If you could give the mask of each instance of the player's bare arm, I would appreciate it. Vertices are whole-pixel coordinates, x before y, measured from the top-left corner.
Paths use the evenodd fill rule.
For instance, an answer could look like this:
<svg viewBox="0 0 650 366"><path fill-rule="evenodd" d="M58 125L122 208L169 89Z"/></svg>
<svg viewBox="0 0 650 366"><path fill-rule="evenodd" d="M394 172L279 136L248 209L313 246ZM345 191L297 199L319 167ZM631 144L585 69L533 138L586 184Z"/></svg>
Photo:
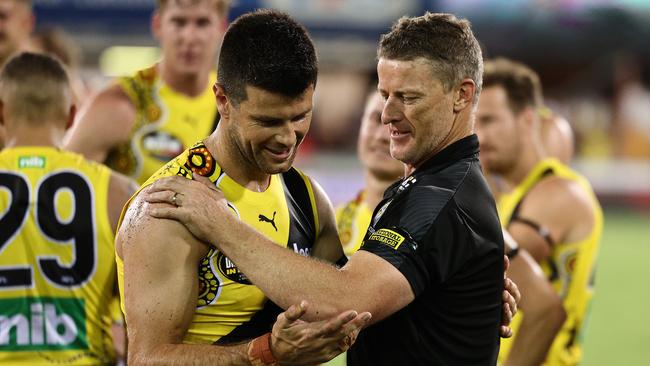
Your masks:
<svg viewBox="0 0 650 366"><path fill-rule="evenodd" d="M135 182L129 178L116 172L112 172L109 180L108 197L108 215L113 233L116 233L122 209L124 205L137 190L137 186ZM119 359L124 359L126 352L126 330L123 322L118 322L114 321L111 327L111 331L113 338L114 346ZM118 285L116 280L114 288L114 295L119 299Z"/></svg>
<svg viewBox="0 0 650 366"><path fill-rule="evenodd" d="M117 241L118 254L124 260L124 290L127 327L129 336L129 364L192 364L249 365L250 342L235 346L193 345L181 344L193 316L198 290L197 265L209 248L195 238L181 224L173 221L156 219L143 214L143 207L147 205L139 196L130 206L118 234ZM303 303L300 307L293 307L279 317L273 329L270 348L276 358L284 364L292 365L298 362L319 363L330 359L350 346L359 330L366 322L356 312L348 311L337 314L322 322L310 323L299 320L308 306Z"/></svg>
<svg viewBox="0 0 650 366"><path fill-rule="evenodd" d="M539 266L531 256L524 249L520 249L515 257L511 259L508 274L518 285L521 291L525 293L519 305L525 312L511 351L505 363L506 366L525 365L539 365L543 362L555 336L560 329L566 317L561 300L544 275ZM512 251L517 245L509 234L504 231L504 241Z"/></svg>
<svg viewBox="0 0 650 366"><path fill-rule="evenodd" d="M530 226L514 220L507 229L520 246L530 253L537 262L541 262L549 257L552 243L571 242L577 242L588 236L591 231L595 221L594 212L591 202L586 192L575 182L559 177L548 177L537 184L529 193L521 206L519 217L529 220L546 229L550 235L551 243L536 230Z"/></svg>
<svg viewBox="0 0 650 366"><path fill-rule="evenodd" d="M311 185L315 193L317 210L320 226L318 230L318 240L314 246L313 256L317 258L323 259L331 263L335 263L345 256L335 222L330 218L335 218L333 206L325 194L321 186L315 180L310 179Z"/></svg>
<svg viewBox="0 0 650 366"><path fill-rule="evenodd" d="M109 218L111 222L111 227L114 233L116 233L122 210L125 204L136 191L138 188L137 184L131 178L115 172L112 172L110 177L108 195L108 208Z"/></svg>
<svg viewBox="0 0 650 366"><path fill-rule="evenodd" d="M269 240L228 213L227 204L221 192L203 179L192 181L172 177L159 180L153 184L146 200L155 203L148 207L148 212L155 217L177 220L186 225L191 232L201 240L208 243L218 243L219 249L235 261L243 272L275 302L281 306L286 306L306 298L314 305L308 315L311 320L334 315L344 309L352 309L373 314L372 322L379 321L408 305L414 298L413 290L404 275L385 260L369 252L361 251L354 254L346 265L341 269L313 260L305 259L277 246L272 246ZM331 204L323 192L316 189L317 206L330 207L319 212L324 223L320 239L336 240L337 236ZM175 192L186 192L175 195L177 207L169 204ZM503 294L513 301L512 310L516 311L515 299L509 294ZM238 226L238 230L231 229Z"/></svg>
<svg viewBox="0 0 650 366"><path fill-rule="evenodd" d="M104 162L110 149L118 144L129 140L129 136L135 120L136 114L135 107L119 85L114 84L99 93L79 112L74 124L68 133L64 142L66 149L80 153L89 159L100 162Z"/></svg>

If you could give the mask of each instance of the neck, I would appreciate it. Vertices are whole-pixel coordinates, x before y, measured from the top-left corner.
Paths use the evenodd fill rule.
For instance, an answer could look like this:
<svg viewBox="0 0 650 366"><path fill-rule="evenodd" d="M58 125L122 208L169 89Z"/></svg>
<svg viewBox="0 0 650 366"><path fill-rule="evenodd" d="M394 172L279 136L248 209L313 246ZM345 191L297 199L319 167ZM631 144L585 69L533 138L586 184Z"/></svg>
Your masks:
<svg viewBox="0 0 650 366"><path fill-rule="evenodd" d="M371 211L376 207L383 198L384 193L386 189L398 179L398 176L394 180L388 179L383 179L374 175L370 171L365 171L363 201Z"/></svg>
<svg viewBox="0 0 650 366"><path fill-rule="evenodd" d="M416 169L444 149L455 142L472 134L473 133L472 124L470 117L466 115L466 112L457 114L450 130L446 137L431 151L418 160L417 162L412 164L408 163L405 163L405 177L413 174Z"/></svg>
<svg viewBox="0 0 650 366"><path fill-rule="evenodd" d="M230 143L224 126L220 123L217 128L207 139L205 143L208 150L215 153L213 155L219 165L226 174L237 183L250 190L258 192L262 192L266 190L270 183L270 175L261 171L243 156L243 154L235 143Z"/></svg>
<svg viewBox="0 0 650 366"><path fill-rule="evenodd" d="M175 72L169 65L162 61L158 66L162 80L174 90L182 94L184 94L190 97L195 97L203 93L208 86L209 80L210 69L208 68L197 73L189 73L183 74Z"/></svg>
<svg viewBox="0 0 650 366"><path fill-rule="evenodd" d="M6 132L6 140L5 147L36 146L54 147L58 148L62 146L63 137L65 133L64 129L55 127L55 122L44 122L42 126L35 126L31 123L23 121L14 121L11 125L12 127L8 128Z"/></svg>
<svg viewBox="0 0 650 366"><path fill-rule="evenodd" d="M502 175L503 178L509 186L515 186L521 183L541 160L545 158L540 142L532 140L523 142L519 157L515 160L517 161L512 169L508 172Z"/></svg>

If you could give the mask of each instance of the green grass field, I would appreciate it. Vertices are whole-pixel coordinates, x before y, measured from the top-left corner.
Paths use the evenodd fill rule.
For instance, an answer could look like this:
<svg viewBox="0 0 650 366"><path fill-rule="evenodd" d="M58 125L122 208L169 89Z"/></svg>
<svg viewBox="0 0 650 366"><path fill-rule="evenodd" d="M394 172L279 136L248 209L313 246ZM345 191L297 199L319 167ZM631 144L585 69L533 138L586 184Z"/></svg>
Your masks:
<svg viewBox="0 0 650 366"><path fill-rule="evenodd" d="M643 215L617 210L606 210L605 215L605 226L596 275L596 292L585 337L585 356L583 364L589 366L622 365L626 366L650 365L650 215ZM343 366L346 362L340 357L327 364L333 366Z"/></svg>
<svg viewBox="0 0 650 366"><path fill-rule="evenodd" d="M596 279L596 292L592 306L591 314L585 338L585 354L584 365L594 366L607 365L650 365L650 215L640 215L622 211L606 211L604 235L599 256Z"/></svg>

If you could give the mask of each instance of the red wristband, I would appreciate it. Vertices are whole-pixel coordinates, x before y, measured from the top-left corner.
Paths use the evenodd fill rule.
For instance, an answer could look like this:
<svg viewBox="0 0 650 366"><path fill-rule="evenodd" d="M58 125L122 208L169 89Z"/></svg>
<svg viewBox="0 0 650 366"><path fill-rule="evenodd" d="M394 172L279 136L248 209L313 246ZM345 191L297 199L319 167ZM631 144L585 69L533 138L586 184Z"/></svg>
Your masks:
<svg viewBox="0 0 650 366"><path fill-rule="evenodd" d="M251 364L255 366L260 365L277 365L277 360L274 356L272 352L270 347L270 343L271 333L267 333L263 335L254 339L250 344L248 350L248 357Z"/></svg>

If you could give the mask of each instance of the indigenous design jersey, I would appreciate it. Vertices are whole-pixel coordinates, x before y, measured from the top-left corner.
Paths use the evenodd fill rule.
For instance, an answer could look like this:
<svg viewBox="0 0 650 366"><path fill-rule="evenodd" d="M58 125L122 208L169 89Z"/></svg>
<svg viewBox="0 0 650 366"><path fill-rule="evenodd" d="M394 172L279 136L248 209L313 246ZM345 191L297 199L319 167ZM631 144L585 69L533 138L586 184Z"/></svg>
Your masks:
<svg viewBox="0 0 650 366"><path fill-rule="evenodd" d="M0 365L94 365L115 363L110 327L109 304L115 290L114 237L108 216L107 200L110 170L102 165L87 161L80 155L47 147L16 147L0 151Z"/></svg>
<svg viewBox="0 0 650 366"><path fill-rule="evenodd" d="M214 129L218 121L218 113L211 87L216 80L216 74L212 72L205 90L198 96L193 98L177 92L163 82L155 65L138 72L134 76L117 79L117 83L130 98L136 109L136 116L129 140L110 150L105 162L110 168L132 177L140 184L144 183L148 178L170 160L180 154L198 140L208 136Z"/></svg>
<svg viewBox="0 0 650 366"><path fill-rule="evenodd" d="M357 251L360 247L371 220L372 216L372 212L363 200L364 191L361 191L354 200L350 201L344 205L337 208L336 213L336 220L340 238L345 255L349 257Z"/></svg>
<svg viewBox="0 0 650 366"><path fill-rule="evenodd" d="M551 347L546 361L547 365L578 365L582 358L581 340L583 327L587 319L590 301L593 295L593 281L595 273L595 264L603 226L603 215L599 204L587 180L556 159L545 159L538 163L535 167L521 183L510 192L501 194L498 203L498 209L502 225L505 229L509 226L526 194L540 181L548 175L554 175L577 183L590 195L595 214L595 220L591 233L582 241L570 243L556 243L552 246L550 256L548 261L541 263L542 268L555 289L563 300L563 304L567 314L567 318ZM514 337L502 340L500 360L505 361L510 350L517 329L520 324L522 317L514 317L512 326L515 333Z"/></svg>
<svg viewBox="0 0 650 366"><path fill-rule="evenodd" d="M308 257L317 238L318 219L312 188L308 178L294 168L286 173L272 175L266 192L254 192L241 186L225 174L205 146L199 143L168 163L146 182L141 189L163 177L177 175L191 179L194 173L208 177L224 194L234 214L278 244ZM251 339L270 331L280 309L265 297L261 290L252 284L230 259L213 247L198 266L199 284L199 295L194 316L184 339L184 343L211 343L228 344ZM117 255L118 275L123 310L123 263Z"/></svg>

